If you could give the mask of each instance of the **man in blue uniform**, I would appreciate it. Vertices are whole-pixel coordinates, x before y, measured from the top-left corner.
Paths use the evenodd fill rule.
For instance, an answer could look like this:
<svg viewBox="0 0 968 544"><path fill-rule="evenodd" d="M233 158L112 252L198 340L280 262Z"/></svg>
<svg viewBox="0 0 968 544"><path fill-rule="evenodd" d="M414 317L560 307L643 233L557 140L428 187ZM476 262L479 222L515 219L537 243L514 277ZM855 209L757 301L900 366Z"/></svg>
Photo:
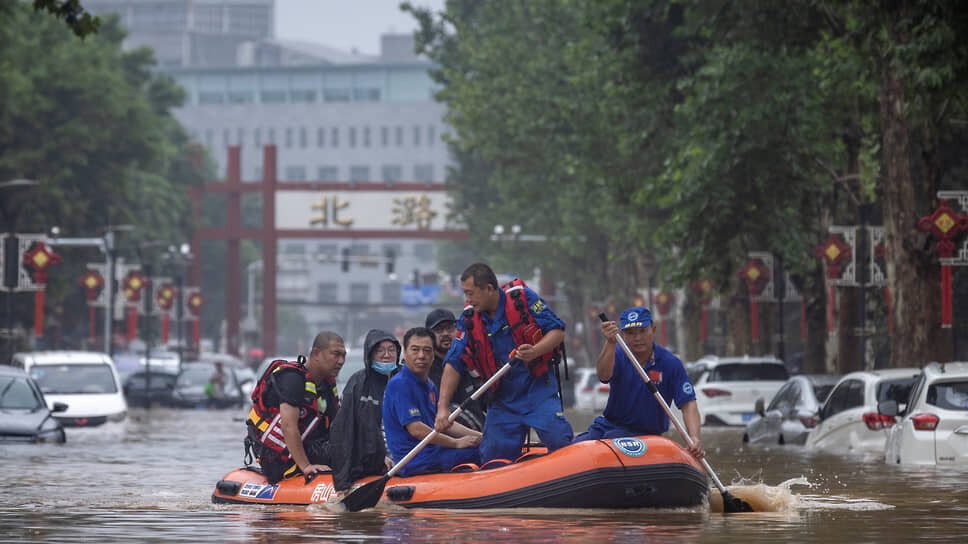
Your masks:
<svg viewBox="0 0 968 544"><path fill-rule="evenodd" d="M398 462L432 431L436 414L438 389L428 377L434 359L435 339L430 329L419 327L408 330L404 337L404 354L405 366L387 383L383 404L383 422L388 448L394 460ZM477 463L481 460L478 448L482 434L455 422L446 433L440 433L399 471L400 476L447 470L462 463Z"/></svg>
<svg viewBox="0 0 968 544"><path fill-rule="evenodd" d="M572 428L563 415L553 368L558 346L563 342L565 325L535 292L516 281L499 288L494 271L484 263L477 263L468 267L461 275L461 287L468 307L459 321L456 337L445 359L436 424L438 431L449 428L446 411L462 374L468 372L483 382L508 361L512 350L523 363L514 364L489 394L481 451L482 460L503 459L514 460L520 455L529 427L533 428L550 452L570 443L573 435Z"/></svg>
<svg viewBox="0 0 968 544"><path fill-rule="evenodd" d="M633 307L624 311L620 316L621 330L614 321L603 322L601 329L606 341L598 357L596 370L599 380L610 385L609 397L603 415L596 418L587 431L576 437L575 441L645 435L660 435L668 430L669 418L618 343L617 336L621 335L668 405L674 401L681 411L685 428L694 444L689 450L698 460L704 456L700 435L700 418L693 387L680 360L665 348L654 343L655 327L649 310L643 307Z"/></svg>

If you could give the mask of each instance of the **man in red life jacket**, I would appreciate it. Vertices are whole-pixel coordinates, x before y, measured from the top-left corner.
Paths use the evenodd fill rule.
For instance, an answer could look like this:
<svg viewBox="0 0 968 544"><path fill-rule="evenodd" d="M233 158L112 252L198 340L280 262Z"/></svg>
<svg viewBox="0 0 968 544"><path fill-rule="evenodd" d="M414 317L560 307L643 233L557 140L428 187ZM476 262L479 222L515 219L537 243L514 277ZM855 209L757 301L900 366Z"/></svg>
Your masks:
<svg viewBox="0 0 968 544"><path fill-rule="evenodd" d="M316 335L309 357L305 362L275 361L260 379L253 393L253 408L249 416L247 444L252 446L269 483L273 484L298 472L307 475L330 470L329 427L338 409L338 399L335 380L345 361L346 351L343 339L333 332L325 331Z"/></svg>
<svg viewBox="0 0 968 544"><path fill-rule="evenodd" d="M536 293L516 280L500 288L492 268L481 262L468 267L461 275L461 286L468 306L458 324L457 333L445 360L435 425L438 431L444 432L449 426L450 402L462 374L466 372L483 381L508 362L511 351L516 349L516 357L525 363L514 364L490 392L481 446L482 462L494 459L515 459L520 455L529 427L534 429L551 452L570 443L573 431L563 414L553 367L564 336L565 325Z"/></svg>

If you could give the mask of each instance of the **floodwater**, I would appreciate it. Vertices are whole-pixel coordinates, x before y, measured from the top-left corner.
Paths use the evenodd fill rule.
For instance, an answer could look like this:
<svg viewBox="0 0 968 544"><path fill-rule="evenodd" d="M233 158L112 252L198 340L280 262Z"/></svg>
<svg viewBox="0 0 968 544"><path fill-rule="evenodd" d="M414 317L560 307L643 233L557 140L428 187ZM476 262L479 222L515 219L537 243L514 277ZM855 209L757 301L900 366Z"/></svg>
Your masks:
<svg viewBox="0 0 968 544"><path fill-rule="evenodd" d="M406 510L392 505L356 513L335 513L319 507L268 507L211 504L210 497L216 481L229 470L241 466L242 411L131 410L128 420L98 428L69 430L67 445L0 445L0 542L283 542L448 542L452 543L599 542L874 542L965 542L968 531L968 469L888 466L875 457L845 457L811 453L795 446L752 447L741 443L741 429L703 429L709 462L726 485L761 485L760 491L776 495L775 512L744 514L713 514L708 506L679 510L575 510L525 509L481 511ZM568 414L577 431L589 423L595 414Z"/></svg>

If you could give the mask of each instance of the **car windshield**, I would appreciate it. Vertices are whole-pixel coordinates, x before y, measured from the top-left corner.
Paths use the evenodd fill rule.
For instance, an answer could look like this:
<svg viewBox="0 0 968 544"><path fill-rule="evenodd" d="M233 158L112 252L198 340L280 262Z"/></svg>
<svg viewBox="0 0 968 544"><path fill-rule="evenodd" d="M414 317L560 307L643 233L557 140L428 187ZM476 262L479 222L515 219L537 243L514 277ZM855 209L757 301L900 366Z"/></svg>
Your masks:
<svg viewBox="0 0 968 544"><path fill-rule="evenodd" d="M150 379L151 389L164 389L173 387L175 377L168 374L156 373L152 373ZM129 377L125 383L128 389L141 390L145 390L147 381L145 373L138 373Z"/></svg>
<svg viewBox="0 0 968 544"><path fill-rule="evenodd" d="M182 370L177 379L177 387L204 386L210 382L211 378L215 372L215 367L206 365Z"/></svg>
<svg viewBox="0 0 968 544"><path fill-rule="evenodd" d="M951 410L968 411L968 382L956 382L936 383L929 386L926 401L927 403L943 409Z"/></svg>
<svg viewBox="0 0 968 544"><path fill-rule="evenodd" d="M32 367L30 372L39 385L44 394L100 394L117 393L117 388L111 367L105 363L96 363L94 364L70 364L38 365Z"/></svg>
<svg viewBox="0 0 968 544"><path fill-rule="evenodd" d="M879 403L888 400L894 400L900 405L906 403L912 387L918 377L913 376L909 378L886 380L878 384L877 389L877 402Z"/></svg>
<svg viewBox="0 0 968 544"><path fill-rule="evenodd" d="M829 395L833 388L835 384L831 383L831 384L814 385L814 392L818 402L823 403Z"/></svg>
<svg viewBox="0 0 968 544"><path fill-rule="evenodd" d="M42 401L35 392L26 379L17 377L0 377L0 409L35 410L43 406Z"/></svg>
<svg viewBox="0 0 968 544"><path fill-rule="evenodd" d="M770 363L737 363L735 364L723 364L716 367L711 371L708 382L754 381L785 381L789 378L786 368L780 364Z"/></svg>

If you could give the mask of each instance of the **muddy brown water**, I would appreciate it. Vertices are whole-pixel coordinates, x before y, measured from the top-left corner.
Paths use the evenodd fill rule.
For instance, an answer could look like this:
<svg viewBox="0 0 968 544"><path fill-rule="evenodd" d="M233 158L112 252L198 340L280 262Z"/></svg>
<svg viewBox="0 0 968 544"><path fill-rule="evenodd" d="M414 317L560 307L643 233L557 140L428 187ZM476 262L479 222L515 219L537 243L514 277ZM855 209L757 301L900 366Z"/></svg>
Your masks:
<svg viewBox="0 0 968 544"><path fill-rule="evenodd" d="M968 541L968 469L892 466L873 456L845 457L813 453L791 446L752 447L741 443L741 429L703 429L710 463L727 486L742 485L778 496L772 512L745 514L712 514L708 505L685 510L572 510L526 509L475 511L409 510L388 506L357 513L334 513L319 507L261 507L211 504L210 496L215 482L228 471L241 465L242 411L140 410L134 409L127 421L98 428L69 430L67 445L0 445L0 542L242 542L447 542L451 543L588 542L964 542ZM595 414L569 412L569 417L577 431L587 425Z"/></svg>

